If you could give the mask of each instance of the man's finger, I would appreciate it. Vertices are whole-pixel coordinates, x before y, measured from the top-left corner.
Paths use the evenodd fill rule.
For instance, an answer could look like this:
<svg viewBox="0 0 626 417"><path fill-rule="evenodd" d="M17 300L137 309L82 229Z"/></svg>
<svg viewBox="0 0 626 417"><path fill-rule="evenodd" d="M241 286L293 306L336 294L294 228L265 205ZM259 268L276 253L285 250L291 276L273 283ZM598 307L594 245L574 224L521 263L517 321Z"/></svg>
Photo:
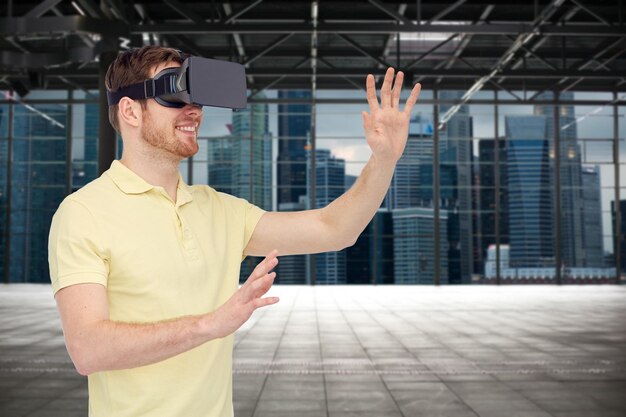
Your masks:
<svg viewBox="0 0 626 417"><path fill-rule="evenodd" d="M262 298L256 299L253 301L253 305L255 309L275 304L279 302L279 297L265 297L267 298Z"/></svg>
<svg viewBox="0 0 626 417"><path fill-rule="evenodd" d="M417 83L413 88L411 93L406 102L403 112L407 113L411 114L410 113L418 98L421 90L421 84Z"/></svg>
<svg viewBox="0 0 626 417"><path fill-rule="evenodd" d="M390 67L386 72L381 90L381 106L383 109L391 107L391 88L393 81L394 73L394 69Z"/></svg>
<svg viewBox="0 0 626 417"><path fill-rule="evenodd" d="M254 297L259 297L267 292L271 287L273 283L276 276L275 271L265 275L251 284L251 290Z"/></svg>
<svg viewBox="0 0 626 417"><path fill-rule="evenodd" d="M274 250L265 257L263 261L258 264L248 279L249 281L253 281L263 276L273 269L278 263L277 255L277 251Z"/></svg>
<svg viewBox="0 0 626 417"><path fill-rule="evenodd" d="M367 112L363 111L362 114L364 130L367 131L370 129L371 129L371 117Z"/></svg>
<svg viewBox="0 0 626 417"><path fill-rule="evenodd" d="M367 100L370 108L370 112L373 112L379 109L378 98L377 100L374 78L372 74L368 74L366 81L366 86Z"/></svg>
<svg viewBox="0 0 626 417"><path fill-rule="evenodd" d="M393 87L392 94L391 106L395 108L399 108L399 104L402 87L403 86L404 76L403 72L399 71L396 76Z"/></svg>

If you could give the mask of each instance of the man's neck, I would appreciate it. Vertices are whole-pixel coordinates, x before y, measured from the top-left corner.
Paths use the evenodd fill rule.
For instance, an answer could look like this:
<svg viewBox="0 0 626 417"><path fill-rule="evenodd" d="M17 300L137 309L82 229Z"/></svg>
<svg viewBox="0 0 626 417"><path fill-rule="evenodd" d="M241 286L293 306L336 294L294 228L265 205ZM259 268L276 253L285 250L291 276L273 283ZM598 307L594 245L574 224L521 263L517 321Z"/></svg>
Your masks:
<svg viewBox="0 0 626 417"><path fill-rule="evenodd" d="M176 202L179 173L179 161L175 161L167 158L139 158L124 154L121 159L120 162L148 183L154 186L159 186L163 188L174 202Z"/></svg>

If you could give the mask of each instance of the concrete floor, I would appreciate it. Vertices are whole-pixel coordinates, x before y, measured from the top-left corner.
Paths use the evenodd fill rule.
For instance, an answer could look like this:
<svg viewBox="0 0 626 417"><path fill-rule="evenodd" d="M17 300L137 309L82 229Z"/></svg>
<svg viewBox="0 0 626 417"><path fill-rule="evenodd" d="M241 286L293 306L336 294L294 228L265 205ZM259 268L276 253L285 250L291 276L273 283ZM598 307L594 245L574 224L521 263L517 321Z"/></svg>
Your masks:
<svg viewBox="0 0 626 417"><path fill-rule="evenodd" d="M258 311L236 335L234 409L237 417L287 416L368 417L426 416L433 417L626 417L626 287L609 286L423 287L276 287L271 292L282 297L278 305ZM49 287L30 285L0 285L0 417L70 417L87 415L86 379L76 374L65 351L60 325Z"/></svg>

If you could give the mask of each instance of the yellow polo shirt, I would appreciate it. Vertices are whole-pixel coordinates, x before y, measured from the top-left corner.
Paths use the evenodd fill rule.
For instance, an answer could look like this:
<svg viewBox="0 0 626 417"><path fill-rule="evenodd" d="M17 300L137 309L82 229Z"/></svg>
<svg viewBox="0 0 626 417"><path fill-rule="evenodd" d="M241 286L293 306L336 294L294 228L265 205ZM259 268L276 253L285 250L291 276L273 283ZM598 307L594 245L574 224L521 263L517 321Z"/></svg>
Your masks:
<svg viewBox="0 0 626 417"><path fill-rule="evenodd" d="M65 287L82 283L97 283L106 286L111 320L120 322L149 323L189 315L198 315L216 310L237 290L243 251L264 211L242 199L218 192L206 185L188 186L179 178L176 203L172 201L163 188L150 185L118 161L114 161L110 168L100 177L65 199L53 218L49 240L49 262L54 293ZM189 351L155 364L126 370L95 373L89 376L89 416L94 417L157 416L161 417L232 416L232 359L233 335L222 339L214 340Z"/></svg>

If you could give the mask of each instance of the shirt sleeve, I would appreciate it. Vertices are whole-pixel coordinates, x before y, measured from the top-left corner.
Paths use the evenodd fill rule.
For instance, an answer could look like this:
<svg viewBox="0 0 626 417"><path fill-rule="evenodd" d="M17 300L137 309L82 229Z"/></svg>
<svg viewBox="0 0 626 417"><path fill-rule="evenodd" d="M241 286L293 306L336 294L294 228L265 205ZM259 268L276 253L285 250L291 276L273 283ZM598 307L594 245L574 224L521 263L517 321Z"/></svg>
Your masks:
<svg viewBox="0 0 626 417"><path fill-rule="evenodd" d="M67 198L60 206L52 220L49 238L49 264L53 293L55 294L61 289L73 285L83 283L97 283L106 286L108 274L108 259L102 237L99 232L97 221L89 210L80 202Z"/></svg>

